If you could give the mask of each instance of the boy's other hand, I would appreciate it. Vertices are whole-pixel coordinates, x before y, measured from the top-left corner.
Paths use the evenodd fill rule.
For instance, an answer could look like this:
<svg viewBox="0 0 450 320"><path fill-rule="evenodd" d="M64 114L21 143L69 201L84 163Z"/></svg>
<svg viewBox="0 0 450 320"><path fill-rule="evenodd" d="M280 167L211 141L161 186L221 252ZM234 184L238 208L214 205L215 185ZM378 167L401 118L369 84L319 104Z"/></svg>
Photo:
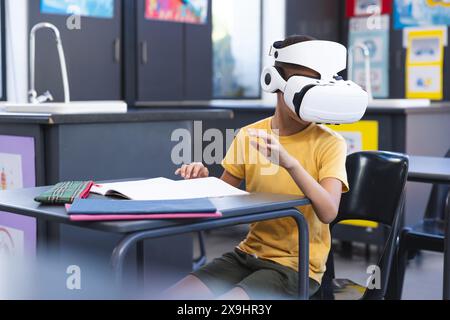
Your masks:
<svg viewBox="0 0 450 320"><path fill-rule="evenodd" d="M298 166L298 161L287 152L286 150L274 136L269 134L264 130L248 129L248 133L250 137L257 138L249 143L272 163L288 170L293 169L297 164Z"/></svg>
<svg viewBox="0 0 450 320"><path fill-rule="evenodd" d="M209 176L209 170L201 163L191 163L193 164L184 165L180 168L176 170L175 175L179 175L185 180L201 178L205 178Z"/></svg>

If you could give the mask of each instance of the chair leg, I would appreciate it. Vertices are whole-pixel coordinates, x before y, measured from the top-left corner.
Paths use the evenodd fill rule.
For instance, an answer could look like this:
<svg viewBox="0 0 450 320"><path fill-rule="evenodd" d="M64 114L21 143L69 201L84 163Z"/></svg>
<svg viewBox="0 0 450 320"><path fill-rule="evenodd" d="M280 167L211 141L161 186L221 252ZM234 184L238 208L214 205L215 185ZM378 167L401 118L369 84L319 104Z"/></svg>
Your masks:
<svg viewBox="0 0 450 320"><path fill-rule="evenodd" d="M351 258L353 254L353 246L352 242L346 241L342 241L341 244L341 254L342 256L347 258Z"/></svg>
<svg viewBox="0 0 450 320"><path fill-rule="evenodd" d="M370 261L371 255L371 246L370 244L366 244L365 247L365 257L366 261Z"/></svg>
<svg viewBox="0 0 450 320"><path fill-rule="evenodd" d="M396 284L397 282L396 291L396 299L400 300L402 296L403 287L406 268L408 261L408 256L409 252L406 240L403 236L403 231L402 234L400 238L399 247L397 257L397 279Z"/></svg>

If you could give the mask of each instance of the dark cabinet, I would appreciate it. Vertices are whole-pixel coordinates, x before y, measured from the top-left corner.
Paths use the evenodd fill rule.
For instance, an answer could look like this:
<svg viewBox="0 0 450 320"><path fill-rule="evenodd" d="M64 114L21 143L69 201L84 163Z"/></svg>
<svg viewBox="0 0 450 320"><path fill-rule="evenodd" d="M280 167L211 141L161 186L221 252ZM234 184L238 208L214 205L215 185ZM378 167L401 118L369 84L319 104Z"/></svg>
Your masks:
<svg viewBox="0 0 450 320"><path fill-rule="evenodd" d="M137 12L137 37L138 59L137 66L138 88L137 97L139 101L152 101L181 100L183 96L184 73L183 68L184 44L184 26L179 23L175 23L146 19L145 14L145 4L146 0L138 0Z"/></svg>
<svg viewBox="0 0 450 320"><path fill-rule="evenodd" d="M306 0L287 0L286 5L286 30L288 35L298 34L309 35L322 40L339 41L341 40L342 32L342 17L345 6L345 0L335 0L331 1L327 0L316 0L312 1Z"/></svg>
<svg viewBox="0 0 450 320"><path fill-rule="evenodd" d="M87 100L119 100L123 98L122 91L122 64L121 60L122 22L122 0L114 0L114 18L103 18L81 17L80 29L71 29L67 27L68 15L47 14L41 13L39 0L29 0L29 31L38 22L49 22L55 25L60 31L65 51L72 100L82 101ZM56 101L63 101L63 92L61 75L54 35L49 30L39 30L36 37L36 86L39 94L46 90L50 90Z"/></svg>
<svg viewBox="0 0 450 320"><path fill-rule="evenodd" d="M208 25L199 25L185 24L185 82L184 86L185 98L187 100L208 100L212 99L213 60L212 51L213 53L212 34L212 14L211 1L209 1L210 9L208 15Z"/></svg>
<svg viewBox="0 0 450 320"><path fill-rule="evenodd" d="M145 18L145 0L137 0L137 65L137 91L136 95L138 102L196 100L210 100L212 95L212 36L211 1L209 3L208 24L200 25L151 20Z"/></svg>
<svg viewBox="0 0 450 320"><path fill-rule="evenodd" d="M81 29L70 30L67 26L68 15L45 14L41 12L40 0L29 0L29 15L30 29L38 22L50 22L60 30L66 56L72 100L120 100L124 99L132 105L136 102L199 100L210 100L212 96L212 1L209 0L208 22L201 25L151 20L145 17L146 0L114 0L114 15L113 19L103 18L81 17ZM63 101L63 88L57 50L52 32L42 29L36 36L36 86L39 94L49 89L56 101Z"/></svg>

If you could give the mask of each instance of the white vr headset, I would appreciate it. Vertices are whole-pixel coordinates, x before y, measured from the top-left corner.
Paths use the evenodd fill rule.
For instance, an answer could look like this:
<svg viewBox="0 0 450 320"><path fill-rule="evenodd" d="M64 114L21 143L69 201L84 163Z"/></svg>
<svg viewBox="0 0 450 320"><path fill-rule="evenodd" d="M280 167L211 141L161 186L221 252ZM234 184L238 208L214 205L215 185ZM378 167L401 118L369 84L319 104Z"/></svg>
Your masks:
<svg viewBox="0 0 450 320"><path fill-rule="evenodd" d="M279 91L283 92L286 104L304 121L331 124L338 124L353 123L361 120L365 113L369 102L368 94L359 86L351 81L345 81L336 74L347 68L347 49L339 43L327 41L314 40L307 41L281 48L280 43L276 42L271 49L269 55L274 57L275 61L303 66L313 70L320 74L320 79L302 76L292 76L286 81L275 66L264 68L261 78L261 86L264 91L272 93Z"/></svg>

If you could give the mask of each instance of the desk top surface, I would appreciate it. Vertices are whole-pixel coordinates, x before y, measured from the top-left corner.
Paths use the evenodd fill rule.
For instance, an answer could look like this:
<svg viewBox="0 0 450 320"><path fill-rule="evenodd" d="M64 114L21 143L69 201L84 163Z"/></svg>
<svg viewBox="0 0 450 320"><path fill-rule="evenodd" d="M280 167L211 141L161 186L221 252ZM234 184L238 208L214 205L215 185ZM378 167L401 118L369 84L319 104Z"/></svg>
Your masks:
<svg viewBox="0 0 450 320"><path fill-rule="evenodd" d="M0 192L0 210L12 213L38 218L42 218L51 221L79 226L103 231L119 233L124 233L168 227L184 223L190 223L186 220L154 220L132 221L106 222L71 222L63 206L44 206L34 201L34 198L50 187L41 187L25 189L4 191ZM295 196L268 194L251 194L246 195L211 199L218 209L223 214L223 218L287 209L299 206L309 205L309 200ZM92 194L91 198L104 198Z"/></svg>
<svg viewBox="0 0 450 320"><path fill-rule="evenodd" d="M408 179L412 181L435 183L450 183L450 158L431 157L415 156L409 156L409 170Z"/></svg>

